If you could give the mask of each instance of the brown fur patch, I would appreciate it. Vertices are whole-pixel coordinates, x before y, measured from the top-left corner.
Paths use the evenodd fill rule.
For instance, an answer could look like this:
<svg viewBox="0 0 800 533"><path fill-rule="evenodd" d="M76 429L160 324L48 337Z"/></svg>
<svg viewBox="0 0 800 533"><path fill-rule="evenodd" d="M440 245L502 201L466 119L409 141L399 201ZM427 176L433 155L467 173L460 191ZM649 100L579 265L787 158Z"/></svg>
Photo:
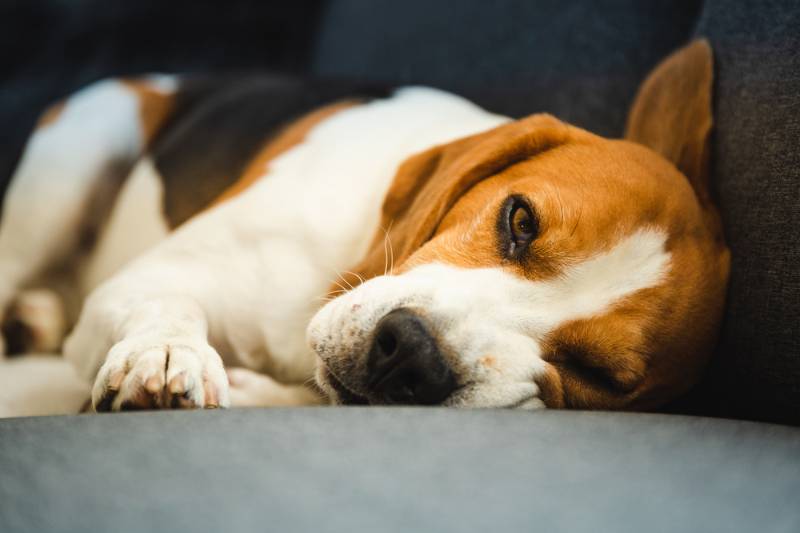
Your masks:
<svg viewBox="0 0 800 533"><path fill-rule="evenodd" d="M56 122L63 112L66 105L66 101L59 101L48 107L40 117L35 128L42 129Z"/></svg>
<svg viewBox="0 0 800 533"><path fill-rule="evenodd" d="M149 144L155 137L174 109L175 103L175 96L171 93L166 93L156 88L145 79L125 79L120 82L133 91L139 101L139 110L145 145Z"/></svg>
<svg viewBox="0 0 800 533"><path fill-rule="evenodd" d="M628 117L625 138L649 147L676 165L689 179L702 203L709 203L708 176L710 153L709 145L713 121L712 110L713 60L712 50L706 40L697 40L668 57L652 72L641 86Z"/></svg>
<svg viewBox="0 0 800 533"><path fill-rule="evenodd" d="M478 362L481 366L488 368L495 368L497 365L497 358L491 355L486 355L479 359Z"/></svg>
<svg viewBox="0 0 800 533"><path fill-rule="evenodd" d="M348 100L335 103L318 109L307 114L284 129L277 137L269 140L248 165L240 179L223 192L209 207L212 207L240 194L267 174L267 165L271 161L302 142L310 130L322 122L339 112L360 104L358 100Z"/></svg>

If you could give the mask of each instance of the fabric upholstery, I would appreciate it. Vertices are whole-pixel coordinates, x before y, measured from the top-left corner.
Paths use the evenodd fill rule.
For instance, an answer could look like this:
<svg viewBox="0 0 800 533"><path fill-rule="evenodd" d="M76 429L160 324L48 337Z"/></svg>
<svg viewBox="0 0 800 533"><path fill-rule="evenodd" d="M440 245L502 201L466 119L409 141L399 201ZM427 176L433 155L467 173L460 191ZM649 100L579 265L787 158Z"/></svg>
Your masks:
<svg viewBox="0 0 800 533"><path fill-rule="evenodd" d="M409 84L426 84L457 92L496 112L518 117L544 111L600 134L619 136L623 129L625 113L640 80L658 60L683 43L691 33L700 2L696 0L659 0L643 2L635 0L574 1L542 0L533 2L525 0L437 2L418 0L399 2L391 0L334 0L324 10L312 62L314 73Z"/></svg>
<svg viewBox="0 0 800 533"><path fill-rule="evenodd" d="M714 179L728 243L732 251L732 267L726 313L718 351L701 392L707 403L703 412L800 424L800 249L797 228L800 223L800 30L800 5L792 0L750 3L731 0L707 0L696 32L709 38L716 54L716 123L713 160Z"/></svg>
<svg viewBox="0 0 800 533"><path fill-rule="evenodd" d="M159 531L226 532L249 531L437 531L696 532L795 532L800 522L800 429L722 420L622 413L470 411L429 408L321 408L201 412L166 412L0 420L0 531L124 532Z"/></svg>

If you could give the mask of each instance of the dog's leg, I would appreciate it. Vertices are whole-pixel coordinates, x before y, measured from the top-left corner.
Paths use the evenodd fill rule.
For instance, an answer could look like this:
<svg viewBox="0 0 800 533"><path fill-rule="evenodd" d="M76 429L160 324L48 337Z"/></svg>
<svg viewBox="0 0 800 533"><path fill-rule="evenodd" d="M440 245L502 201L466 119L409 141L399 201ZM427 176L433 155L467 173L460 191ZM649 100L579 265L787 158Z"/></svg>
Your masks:
<svg viewBox="0 0 800 533"><path fill-rule="evenodd" d="M221 247L226 241L225 226L213 222L205 224L202 216L185 225L93 291L86 300L78 322L64 344L64 356L74 364L80 375L95 382L92 397L94 409L100 411L145 408L194 407L225 407L229 405L228 382L220 356L209 342L210 316L221 308L229 295L222 283L231 278L236 262L230 250Z"/></svg>
<svg viewBox="0 0 800 533"><path fill-rule="evenodd" d="M151 135L170 110L167 100L173 89L166 78L146 79L135 81L109 80L96 83L47 110L27 145L4 198L0 230L0 319L14 303L21 289L46 271L73 256L81 244L107 213L114 196ZM38 306L45 312L52 312L52 306ZM32 325L22 322L17 325L25 328ZM47 345L59 344L48 338ZM0 334L0 354L4 351Z"/></svg>
<svg viewBox="0 0 800 533"><path fill-rule="evenodd" d="M225 407L229 406L228 383L221 358L208 342L208 318L202 306L176 283L170 283L174 275L193 277L191 272L170 272L169 264L160 268L156 265L156 270L161 270L163 283L149 283L147 273L125 272L102 286L89 297L76 327L65 343L64 354L86 378L96 375L92 396L93 407L98 411L180 407Z"/></svg>
<svg viewBox="0 0 800 533"><path fill-rule="evenodd" d="M225 355L235 350L234 344L244 338L257 338L263 335L262 322L269 319L264 313L265 307L276 305L274 291L263 281L275 277L264 255L280 252L280 241L268 247L263 241L266 222L260 211L261 197L242 197L228 202L195 217L100 286L87 299L78 322L64 344L64 354L87 380L94 380L93 405L96 410L120 410L140 408L201 407L224 407L230 405L229 383L218 348ZM281 364L297 366L292 375L302 378L314 359L309 350L302 341L297 353L284 357ZM313 270L313 265L304 249L286 246L284 260L294 268ZM283 388L280 392L282 402L300 402L300 397ZM255 340L254 349L262 349ZM325 290L322 281L318 290Z"/></svg>
<svg viewBox="0 0 800 533"><path fill-rule="evenodd" d="M272 319L269 309L280 318L293 311L301 321L304 312L283 304L277 291L274 266L268 259L279 253L284 264L298 271L314 273L313 259L306 250L277 239L269 242L270 220L262 214L263 197L242 195L194 217L97 288L87 299L77 324L64 344L64 354L85 378L94 379L93 404L96 410L119 410L139 408L210 407L230 405L229 384L220 354L240 354L236 345L244 344L256 351L269 349L264 344L264 323ZM314 359L303 338L299 340L286 335L297 344L282 344L283 353L278 365L293 369L282 375L288 382L310 377ZM294 289L309 292L324 291L325 283L321 278ZM275 363L268 353L258 364L265 367Z"/></svg>

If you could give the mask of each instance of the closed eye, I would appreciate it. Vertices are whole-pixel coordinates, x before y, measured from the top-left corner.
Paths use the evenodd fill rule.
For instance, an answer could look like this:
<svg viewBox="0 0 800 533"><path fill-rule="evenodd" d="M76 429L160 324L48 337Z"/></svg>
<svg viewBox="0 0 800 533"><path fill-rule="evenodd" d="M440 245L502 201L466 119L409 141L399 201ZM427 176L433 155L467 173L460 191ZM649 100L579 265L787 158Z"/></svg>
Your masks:
<svg viewBox="0 0 800 533"><path fill-rule="evenodd" d="M499 214L497 225L501 250L505 258L518 259L522 257L532 241L537 237L539 229L539 221L529 203L523 196L513 195L505 200Z"/></svg>

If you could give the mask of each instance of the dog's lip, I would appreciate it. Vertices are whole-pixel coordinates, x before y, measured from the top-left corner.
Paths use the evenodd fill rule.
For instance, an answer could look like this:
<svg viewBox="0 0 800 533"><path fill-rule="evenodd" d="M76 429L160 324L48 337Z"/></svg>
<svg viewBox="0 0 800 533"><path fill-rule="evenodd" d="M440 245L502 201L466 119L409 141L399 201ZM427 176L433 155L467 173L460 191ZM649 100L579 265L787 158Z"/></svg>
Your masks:
<svg viewBox="0 0 800 533"><path fill-rule="evenodd" d="M327 382L337 393L342 404L347 405L368 405L369 401L364 397L354 392L345 386L339 378L326 366L323 368Z"/></svg>
<svg viewBox="0 0 800 533"><path fill-rule="evenodd" d="M370 405L373 403L366 397L354 392L345 385L327 366L323 366L324 376L329 386L335 390L342 405ZM517 409L526 407L526 404L538 398L538 394L528 394L517 400L504 405L495 406L494 409ZM458 392L467 390L476 385L475 381L468 381L458 386L448 398L448 400L452 400L456 396ZM447 406L449 401L446 401L440 405Z"/></svg>

